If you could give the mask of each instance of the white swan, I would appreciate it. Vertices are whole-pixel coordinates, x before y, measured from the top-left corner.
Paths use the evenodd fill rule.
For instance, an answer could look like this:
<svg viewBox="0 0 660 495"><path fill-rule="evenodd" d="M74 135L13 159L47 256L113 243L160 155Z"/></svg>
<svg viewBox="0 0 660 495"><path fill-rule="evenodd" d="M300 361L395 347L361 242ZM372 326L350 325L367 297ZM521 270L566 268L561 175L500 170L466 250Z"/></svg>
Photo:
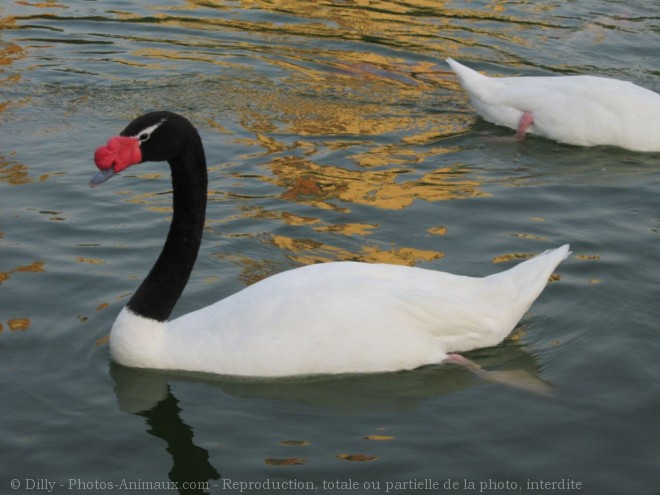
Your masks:
<svg viewBox="0 0 660 495"><path fill-rule="evenodd" d="M660 152L660 94L626 81L593 76L517 77L492 78L483 75L449 58L447 62L458 77L461 84L468 94L478 114L486 121L516 130L518 139L522 140L527 131L550 139L569 144L582 146L611 145L635 151L650 152Z"/></svg>
<svg viewBox="0 0 660 495"><path fill-rule="evenodd" d="M504 339L543 290L553 270L569 253L567 245L526 261L506 271L483 278L466 277L412 267L351 262L336 262L306 266L274 275L212 305L168 322L169 316L187 281L200 245L205 213L207 184L205 155L198 133L184 117L168 112L154 112L135 119L122 133L97 150L94 158L100 170L89 183L94 187L129 166L145 161L168 160L172 172L174 213L167 240L155 265L117 318L111 330L110 347L113 359L121 364L134 367L199 371L219 374L266 377L312 374L379 372L408 369L446 360L463 363L467 360L449 353L496 345Z"/></svg>

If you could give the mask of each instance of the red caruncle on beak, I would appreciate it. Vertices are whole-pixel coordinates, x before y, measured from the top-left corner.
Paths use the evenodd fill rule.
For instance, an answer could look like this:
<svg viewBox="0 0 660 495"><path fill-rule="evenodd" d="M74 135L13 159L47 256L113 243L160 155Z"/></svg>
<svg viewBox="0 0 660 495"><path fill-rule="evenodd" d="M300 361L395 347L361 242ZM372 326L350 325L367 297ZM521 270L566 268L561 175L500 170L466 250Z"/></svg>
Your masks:
<svg viewBox="0 0 660 495"><path fill-rule="evenodd" d="M95 152L94 159L97 169L104 170L112 169L116 174L130 166L141 162L142 158L139 142L135 137L116 136L109 139L107 145L99 147Z"/></svg>

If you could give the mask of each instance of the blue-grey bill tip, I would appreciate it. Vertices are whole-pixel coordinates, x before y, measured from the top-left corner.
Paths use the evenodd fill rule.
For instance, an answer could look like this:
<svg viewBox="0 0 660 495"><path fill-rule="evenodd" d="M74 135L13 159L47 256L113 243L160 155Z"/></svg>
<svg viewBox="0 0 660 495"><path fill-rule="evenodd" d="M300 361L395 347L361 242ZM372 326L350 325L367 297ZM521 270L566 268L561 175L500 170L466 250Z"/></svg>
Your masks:
<svg viewBox="0 0 660 495"><path fill-rule="evenodd" d="M89 183L89 186L92 188L103 183L115 175L115 171L111 168L107 169L98 171L92 178Z"/></svg>

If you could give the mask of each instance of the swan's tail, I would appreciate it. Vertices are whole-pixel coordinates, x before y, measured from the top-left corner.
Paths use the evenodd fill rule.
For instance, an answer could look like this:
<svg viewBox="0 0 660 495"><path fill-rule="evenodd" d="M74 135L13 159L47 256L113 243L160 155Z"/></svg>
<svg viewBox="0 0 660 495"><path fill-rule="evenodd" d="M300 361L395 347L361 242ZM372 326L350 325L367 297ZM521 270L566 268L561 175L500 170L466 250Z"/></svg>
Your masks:
<svg viewBox="0 0 660 495"><path fill-rule="evenodd" d="M451 58L447 58L446 61L460 80L463 86L472 86L482 84L490 78L456 61Z"/></svg>
<svg viewBox="0 0 660 495"><path fill-rule="evenodd" d="M487 101L497 85L497 80L484 75L466 66L461 64L450 58L447 58L446 61L457 76L464 90L473 98L478 98Z"/></svg>
<svg viewBox="0 0 660 495"><path fill-rule="evenodd" d="M505 297L512 302L508 305L510 313L518 313L509 315L517 322L524 314L541 293L547 284L550 277L557 266L570 255L569 245L567 244L558 248L546 251L508 270L486 277L490 285L500 293L496 298ZM517 311L510 311L515 305Z"/></svg>

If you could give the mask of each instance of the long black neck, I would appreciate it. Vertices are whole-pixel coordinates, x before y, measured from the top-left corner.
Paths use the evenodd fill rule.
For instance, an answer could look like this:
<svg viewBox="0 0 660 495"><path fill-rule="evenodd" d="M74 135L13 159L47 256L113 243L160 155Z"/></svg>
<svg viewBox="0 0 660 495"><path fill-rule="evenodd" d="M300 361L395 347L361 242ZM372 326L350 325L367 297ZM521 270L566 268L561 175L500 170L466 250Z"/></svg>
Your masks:
<svg viewBox="0 0 660 495"><path fill-rule="evenodd" d="M126 306L134 312L144 317L165 322L169 317L188 280L194 265L200 247L205 218L208 179L203 147L197 131L191 128L183 151L169 162L172 174L173 198L173 217L167 238L160 255L150 272Z"/></svg>

